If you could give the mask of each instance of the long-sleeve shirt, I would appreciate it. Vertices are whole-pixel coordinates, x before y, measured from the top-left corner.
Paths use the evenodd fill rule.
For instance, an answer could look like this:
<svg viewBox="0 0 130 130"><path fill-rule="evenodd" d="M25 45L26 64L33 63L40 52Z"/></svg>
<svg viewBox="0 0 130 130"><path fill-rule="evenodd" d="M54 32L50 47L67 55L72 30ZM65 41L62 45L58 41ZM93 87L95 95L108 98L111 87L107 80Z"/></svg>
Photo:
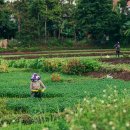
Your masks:
<svg viewBox="0 0 130 130"><path fill-rule="evenodd" d="M119 44L115 44L114 46L116 50L116 51L120 51L120 45Z"/></svg>
<svg viewBox="0 0 130 130"><path fill-rule="evenodd" d="M41 80L39 80L35 82L31 82L30 85L30 90L37 90L41 88L46 88L44 84L43 84Z"/></svg>

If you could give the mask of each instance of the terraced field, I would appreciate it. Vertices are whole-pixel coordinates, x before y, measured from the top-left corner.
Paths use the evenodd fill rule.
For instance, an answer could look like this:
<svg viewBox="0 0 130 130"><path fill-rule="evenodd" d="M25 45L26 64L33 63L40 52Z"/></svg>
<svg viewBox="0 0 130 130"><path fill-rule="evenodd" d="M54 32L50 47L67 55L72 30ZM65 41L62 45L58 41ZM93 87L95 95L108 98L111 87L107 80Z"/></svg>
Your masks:
<svg viewBox="0 0 130 130"><path fill-rule="evenodd" d="M23 58L27 59L31 59L43 57L46 58L62 57L98 57L96 58L101 57L106 57L108 55L111 57L115 57L115 50L103 49L105 50L69 50L53 51L48 51L32 52L2 52L4 53L0 52L1 57L5 59L12 59L10 60ZM130 51L128 50L122 50L121 55L121 56L125 54L129 55L130 53Z"/></svg>
<svg viewBox="0 0 130 130"><path fill-rule="evenodd" d="M115 128L115 130L126 130L130 128L129 123L129 112L130 106L129 102L130 88L129 86L130 82L130 58L124 58L122 55L121 58L115 58L114 50L70 50L68 51L61 51L31 52L1 53L1 61L4 63L10 62L10 66L9 71L0 73L0 129L3 130L42 130L63 130L69 130L69 128L76 126L72 130L74 130L79 125L89 128L95 129L95 124L97 130L103 129L108 130ZM30 83L30 76L36 71L42 78L42 80L47 87L41 99L31 98L30 95L29 85ZM77 75L74 72L73 75L67 75L55 67L61 67L61 63L67 59L72 60L68 66L71 67L70 71L81 70L79 65L84 65L72 59L79 59L87 61L85 62L80 62L89 66L91 71L86 72L82 74ZM60 81L53 81L52 76L55 71L60 75ZM100 62L100 69L94 71L92 68L97 62ZM129 51L124 50L121 54L128 54L129 56ZM44 57L42 62L42 59L34 59L38 57ZM27 58L28 60L23 59L14 61L15 59L19 59L22 58ZM13 60L2 61L2 59L7 59L13 59ZM95 57L94 62L86 59L91 59ZM43 64L46 60L47 65ZM85 103L81 104L83 100ZM42 68L38 69L37 66ZM58 58L52 58L56 56ZM63 59L59 58L63 56ZM47 69L42 69L45 67ZM111 91L109 94L109 89Z"/></svg>

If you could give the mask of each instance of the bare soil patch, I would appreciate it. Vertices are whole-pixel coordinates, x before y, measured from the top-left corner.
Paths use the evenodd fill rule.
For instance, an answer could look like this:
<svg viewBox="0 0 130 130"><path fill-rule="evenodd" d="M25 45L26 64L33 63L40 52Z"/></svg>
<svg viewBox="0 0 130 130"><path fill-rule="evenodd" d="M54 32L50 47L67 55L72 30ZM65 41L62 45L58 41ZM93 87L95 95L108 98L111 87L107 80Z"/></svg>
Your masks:
<svg viewBox="0 0 130 130"><path fill-rule="evenodd" d="M86 53L84 52L89 53L92 55L98 54L99 55L105 55L103 54L107 55L111 55L112 54L110 53L115 54L115 50L112 49L110 50L111 49L107 50L100 49L98 50L55 50L41 51L20 51L12 52L8 51L4 52L0 52L0 55L18 55L33 54L57 54L66 53L64 54L71 53L81 53L83 52ZM128 51L122 51L121 54L130 54L130 52Z"/></svg>
<svg viewBox="0 0 130 130"><path fill-rule="evenodd" d="M105 62L113 64L125 64L123 63L129 64L130 62L130 58L114 58L110 59L101 59L102 62Z"/></svg>
<svg viewBox="0 0 130 130"><path fill-rule="evenodd" d="M130 81L130 72L125 71L121 71L119 72L106 73L104 72L90 72L85 74L85 76L91 76L97 78L106 78L109 73L113 78L114 79L119 79L127 81Z"/></svg>
<svg viewBox="0 0 130 130"><path fill-rule="evenodd" d="M83 50L85 49L81 50L55 50L51 49L53 50L43 51L20 51L12 52L10 51L0 52L1 55L12 55L27 54L46 54L50 53L48 54L53 53L73 53L80 52L78 53L83 52L96 52L94 53L99 52L99 53L102 52L100 53L105 52L109 52L107 53L111 52L115 52L116 51L112 49L106 50L100 49L90 50L92 49L88 50Z"/></svg>
<svg viewBox="0 0 130 130"><path fill-rule="evenodd" d="M18 55L10 56L8 55L7 57L3 57L3 58L9 60L7 59L14 60L22 58L29 59L33 59L42 57L47 58L52 58L59 57L57 58L68 57L76 57L87 56L85 57L90 56L102 56L100 57L105 56L107 56L107 53L101 53L103 54L97 53L89 53L91 54L87 53L89 54L85 53L87 54L83 53L67 53L69 54L65 53L47 53L49 54L45 54L37 55L38 54L34 55L25 55L21 54L23 55L20 55L16 56ZM115 54L111 52L109 55L113 55ZM105 63L105 60L104 61Z"/></svg>

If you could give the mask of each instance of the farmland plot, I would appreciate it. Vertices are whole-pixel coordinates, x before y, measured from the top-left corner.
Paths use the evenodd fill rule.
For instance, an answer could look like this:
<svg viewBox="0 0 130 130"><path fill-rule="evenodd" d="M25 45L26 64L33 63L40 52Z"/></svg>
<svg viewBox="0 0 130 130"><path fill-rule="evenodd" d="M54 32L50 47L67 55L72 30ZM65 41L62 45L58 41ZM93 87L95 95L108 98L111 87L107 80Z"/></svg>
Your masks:
<svg viewBox="0 0 130 130"><path fill-rule="evenodd" d="M95 128L96 125L91 124L91 116L92 114L93 120L98 120L96 121L103 125L98 126L100 130L99 126L103 126L101 129L111 130L109 126L103 124L103 122L107 122L103 119L108 118L106 113L111 113L111 112L115 113L114 105L110 111L106 112L104 101L111 103L108 105L112 106L113 104L113 97L111 92L110 95L111 99L107 100L102 100L104 96L103 92L105 91L109 98L109 93L106 92L111 86L114 90L116 86L116 94L118 90L118 100L124 100L126 93L122 92L127 91L128 96L130 93L130 88L129 86L130 82L122 80L108 79L106 77L107 73L103 73L105 74L104 78L100 78L100 76L97 78L87 77L88 71L85 76L77 75L67 75L59 73L60 77L60 81L52 81L52 69L48 68L50 73L46 73L40 70L34 70L39 73L42 78L42 80L47 87L47 88L43 95L41 99L33 98L30 97L30 92L29 88L30 82L30 77L34 71L27 69L23 68L24 66L24 59L19 61L22 66L18 67L23 69L11 69L14 70L4 73L0 73L0 111L0 125L2 128L2 130L24 130L28 129L33 130L37 130L37 128L40 130L46 126L49 130L61 130L62 127L64 130L68 130L70 126L71 127L75 126L81 128L77 125L84 125L84 120L79 121L76 114L83 109L82 106L87 108L88 117L82 119L88 119L85 124L88 124L87 128L91 128L91 125ZM104 62L101 67L97 61L86 60L86 65L89 63L91 72L95 70L91 68L91 66L108 68L108 72L114 72L117 68L117 70L122 68L122 66L106 64L105 66ZM109 118L114 119L118 121L118 130L122 130L120 124L124 125L125 123L118 119L116 114L112 114ZM129 107L129 103L127 102L128 105L119 102L120 108L116 113L120 113L120 109L126 112ZM104 115L100 117L103 114L99 112L101 110L97 111L97 116L91 113L91 106L93 109L93 105L95 106L96 110L100 109L103 110ZM80 103L84 100L86 101L86 98L90 100L94 104L83 106L85 105ZM66 109L71 109L67 113L75 122L68 122L68 118L66 119ZM72 65L77 65L78 61L72 59L73 63L77 63ZM125 65L123 70L128 69L129 71L129 66ZM130 123L127 121L127 125L122 127L124 130ZM98 71L92 72L101 74L99 68ZM125 119L123 118L121 120L128 120L128 117L126 115ZM74 119L70 115L75 112L74 118ZM74 66L72 66L71 72L75 70ZM32 60L28 60L28 63L31 64ZM92 101L97 98L97 103ZM73 107L77 106L78 104L78 108L74 108L73 112ZM16 61L12 61L10 64L14 63ZM34 61L42 61L38 59ZM72 124L78 121L79 123ZM80 109L79 104L81 104L81 108ZM98 116L101 119L97 119ZM78 71L81 70L77 68ZM84 104L88 103L88 101ZM120 72L116 73L119 74ZM5 128L2 127L6 126ZM62 61L63 64L63 58ZM97 66L94 65L97 64Z"/></svg>
<svg viewBox="0 0 130 130"><path fill-rule="evenodd" d="M0 76L1 83L0 94L0 99L5 101L5 105L4 110L5 108L8 112L6 114L2 113L1 114L1 118L6 118L4 117L9 116L9 112L13 113L17 114L26 113L34 115L37 113L45 113L47 112L52 113L61 111L62 112L65 108L74 106L74 104L76 104L80 101L86 96L90 98L96 97L101 98L101 92L109 86L114 86L114 85L118 86L119 91L121 91L125 88L127 88L129 92L130 89L129 84L129 82L119 80L103 79L94 79L86 77L78 76L70 76L62 75L62 81L58 82L52 82L50 77L52 76L50 74L40 73L42 77L42 79L47 87L47 89L44 94L42 99L41 100L30 98L29 85L31 72L11 72L9 73L2 73Z"/></svg>

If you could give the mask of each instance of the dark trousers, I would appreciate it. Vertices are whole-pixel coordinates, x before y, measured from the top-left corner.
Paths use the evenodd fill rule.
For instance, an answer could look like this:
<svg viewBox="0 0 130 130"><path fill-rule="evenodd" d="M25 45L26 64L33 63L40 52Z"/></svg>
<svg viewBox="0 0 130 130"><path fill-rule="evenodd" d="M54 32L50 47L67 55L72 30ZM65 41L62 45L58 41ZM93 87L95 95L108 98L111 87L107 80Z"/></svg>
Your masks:
<svg viewBox="0 0 130 130"><path fill-rule="evenodd" d="M118 50L116 50L116 57L118 57L118 59L120 55L120 51Z"/></svg>
<svg viewBox="0 0 130 130"><path fill-rule="evenodd" d="M42 97L42 93L40 92L31 92L31 97L41 98Z"/></svg>

